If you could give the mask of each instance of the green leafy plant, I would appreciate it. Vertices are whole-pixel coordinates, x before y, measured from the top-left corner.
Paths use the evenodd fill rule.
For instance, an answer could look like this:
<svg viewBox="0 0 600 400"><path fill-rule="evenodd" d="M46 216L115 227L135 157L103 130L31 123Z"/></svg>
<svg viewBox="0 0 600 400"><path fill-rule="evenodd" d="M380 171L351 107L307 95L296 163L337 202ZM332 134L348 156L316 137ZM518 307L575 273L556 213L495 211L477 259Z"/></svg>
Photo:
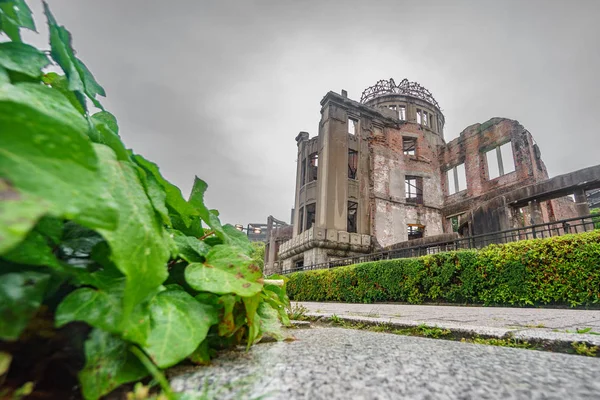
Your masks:
<svg viewBox="0 0 600 400"><path fill-rule="evenodd" d="M330 269L297 272L289 275L287 287L290 298L296 301L334 301L358 303L389 302L405 302L415 304L426 302L436 302L466 304L530 306L550 304L576 306L595 306L600 301L600 231L595 230L589 232L542 239L527 240L501 245L491 245L483 249L442 253L407 259L383 260Z"/></svg>
<svg viewBox="0 0 600 400"><path fill-rule="evenodd" d="M591 357L595 357L597 356L598 346L590 346L583 342L573 342L572 345L573 348L577 354Z"/></svg>
<svg viewBox="0 0 600 400"><path fill-rule="evenodd" d="M461 342L480 344L496 346L503 347L518 348L525 349L536 349L536 347L528 342L512 338L508 338L504 339L500 338L487 338L475 337L470 339L464 338L461 339Z"/></svg>
<svg viewBox="0 0 600 400"><path fill-rule="evenodd" d="M115 117L104 109L98 98L106 93L73 50L70 33L56 21L47 4L43 3L50 33L50 51L42 51L21 41L20 29L35 30L34 20L24 0L0 1L0 31L11 40L0 44L0 255L0 377L7 388L2 395L17 397L37 391L59 390L50 397L62 398L77 384L85 399L98 399L126 383L154 378L166 399L184 398L172 392L161 370L182 362L206 364L217 350L244 343L249 347L266 335L282 340L281 323L288 324L286 286L264 281L256 249L248 241L247 237L230 225L221 225L217 212L205 206L204 195L208 184L196 177L190 197L184 200L180 190L161 175L158 166L124 146ZM62 70L64 74L44 71L51 64ZM140 385L133 396L144 396L145 391Z"/></svg>
<svg viewBox="0 0 600 400"><path fill-rule="evenodd" d="M310 310L308 308L299 303L290 303L286 311L290 320L294 320L303 321L307 320L310 318L306 315L309 311Z"/></svg>

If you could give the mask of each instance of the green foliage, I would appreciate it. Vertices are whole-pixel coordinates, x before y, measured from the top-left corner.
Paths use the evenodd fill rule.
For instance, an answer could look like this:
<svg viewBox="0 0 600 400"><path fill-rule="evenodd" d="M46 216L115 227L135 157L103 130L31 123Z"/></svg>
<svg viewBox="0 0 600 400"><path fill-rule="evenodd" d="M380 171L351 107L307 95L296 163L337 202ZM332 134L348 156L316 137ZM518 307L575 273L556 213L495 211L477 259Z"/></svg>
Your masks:
<svg viewBox="0 0 600 400"><path fill-rule="evenodd" d="M592 217L592 221L594 225L594 229L600 229L600 208L596 208L591 210L591 214L596 216Z"/></svg>
<svg viewBox="0 0 600 400"><path fill-rule="evenodd" d="M489 345L503 347L515 348L530 349L536 349L536 347L528 342L517 339L511 338L502 339L500 338L487 338L475 337L471 339L462 338L460 342Z"/></svg>
<svg viewBox="0 0 600 400"><path fill-rule="evenodd" d="M253 242L251 243L252 247L251 257L253 261L253 265L257 265L263 272L264 268L265 250L266 246L264 242Z"/></svg>
<svg viewBox="0 0 600 400"><path fill-rule="evenodd" d="M103 110L92 115L88 109L88 101L102 109L96 97L105 93L72 48L70 33L56 22L46 3L44 6L50 32L50 61L44 52L21 42L20 28L35 29L29 9L23 0L0 0L0 30L12 40L0 45L0 245L0 368L12 386L8 392L17 395L19 386L35 392L49 359L67 377L77 378L85 399L99 399L124 383L137 381L149 375L162 386L163 398L184 398L172 392L161 370L187 359L197 363L208 363L216 350L242 344L252 345L266 335L282 340L281 323L290 323L284 308L290 304L284 288L263 282L261 251L231 225L221 225L217 212L203 204L207 184L196 177L189 200L184 199L179 189L164 178L156 165L124 147L115 116ZM58 65L65 74L43 72L50 62Z"/></svg>
<svg viewBox="0 0 600 400"><path fill-rule="evenodd" d="M583 342L573 342L572 345L573 348L577 354L586 356L591 357L595 357L597 356L598 346L590 346L587 344Z"/></svg>
<svg viewBox="0 0 600 400"><path fill-rule="evenodd" d="M551 238L522 241L501 245L492 245L478 251L464 251L443 253L410 259L387 260L360 264L332 269L291 273L286 287L291 298L297 301L335 301L361 303L384 302L405 302L416 304L426 302L465 303L491 305L515 305L519 306L553 304L576 306L597 304L600 300L600 231Z"/></svg>

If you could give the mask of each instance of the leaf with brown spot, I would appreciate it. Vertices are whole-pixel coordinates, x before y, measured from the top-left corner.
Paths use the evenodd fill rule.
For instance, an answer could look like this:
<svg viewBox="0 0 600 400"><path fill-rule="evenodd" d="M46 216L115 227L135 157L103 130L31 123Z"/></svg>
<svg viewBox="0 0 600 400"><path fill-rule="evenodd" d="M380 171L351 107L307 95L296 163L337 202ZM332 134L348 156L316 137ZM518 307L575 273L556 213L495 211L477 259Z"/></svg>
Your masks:
<svg viewBox="0 0 600 400"><path fill-rule="evenodd" d="M248 256L244 254L244 250L236 246L224 245L218 245L213 247L207 255L205 263L192 263L186 268L185 275L186 280L191 287L197 290L221 294L233 293L243 297L247 297L254 296L262 290L262 273L251 269L250 266L252 261ZM235 267L230 268L231 264Z"/></svg>

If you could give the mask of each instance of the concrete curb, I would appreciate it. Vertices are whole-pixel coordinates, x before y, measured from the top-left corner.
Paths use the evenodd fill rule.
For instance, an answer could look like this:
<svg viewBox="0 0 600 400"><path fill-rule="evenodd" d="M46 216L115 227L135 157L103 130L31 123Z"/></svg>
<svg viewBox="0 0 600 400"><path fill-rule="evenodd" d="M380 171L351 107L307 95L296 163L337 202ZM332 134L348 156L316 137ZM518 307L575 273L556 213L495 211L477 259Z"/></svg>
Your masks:
<svg viewBox="0 0 600 400"><path fill-rule="evenodd" d="M358 316L346 315L336 315L339 319L349 322L362 323L370 325L386 324L396 328L412 328L424 325L449 330L455 337L460 336L468 338L476 337L504 339L517 339L529 342L535 344L540 344L549 349L556 350L562 348L570 348L573 342L585 343L592 346L600 346L600 335L595 335L560 332L555 332L544 328L532 329L516 329L445 323L438 323L432 324L425 320L419 321L395 321L394 318L382 318ZM306 316L317 319L331 319L334 313L317 313L309 312Z"/></svg>

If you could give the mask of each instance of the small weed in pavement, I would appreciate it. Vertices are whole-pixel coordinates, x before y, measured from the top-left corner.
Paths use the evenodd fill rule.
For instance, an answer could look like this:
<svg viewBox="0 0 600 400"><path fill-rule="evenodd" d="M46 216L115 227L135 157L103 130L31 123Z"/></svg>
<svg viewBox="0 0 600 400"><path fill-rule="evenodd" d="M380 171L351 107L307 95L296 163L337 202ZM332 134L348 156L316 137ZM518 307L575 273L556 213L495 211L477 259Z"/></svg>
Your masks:
<svg viewBox="0 0 600 400"><path fill-rule="evenodd" d="M597 356L598 346L589 346L585 343L581 342L573 342L571 345L577 354L591 357L595 357Z"/></svg>
<svg viewBox="0 0 600 400"><path fill-rule="evenodd" d="M503 339L495 338L487 338L475 337L470 339L464 338L461 339L461 342L490 345L495 346L515 348L528 349L536 349L536 347L528 342L512 338Z"/></svg>

